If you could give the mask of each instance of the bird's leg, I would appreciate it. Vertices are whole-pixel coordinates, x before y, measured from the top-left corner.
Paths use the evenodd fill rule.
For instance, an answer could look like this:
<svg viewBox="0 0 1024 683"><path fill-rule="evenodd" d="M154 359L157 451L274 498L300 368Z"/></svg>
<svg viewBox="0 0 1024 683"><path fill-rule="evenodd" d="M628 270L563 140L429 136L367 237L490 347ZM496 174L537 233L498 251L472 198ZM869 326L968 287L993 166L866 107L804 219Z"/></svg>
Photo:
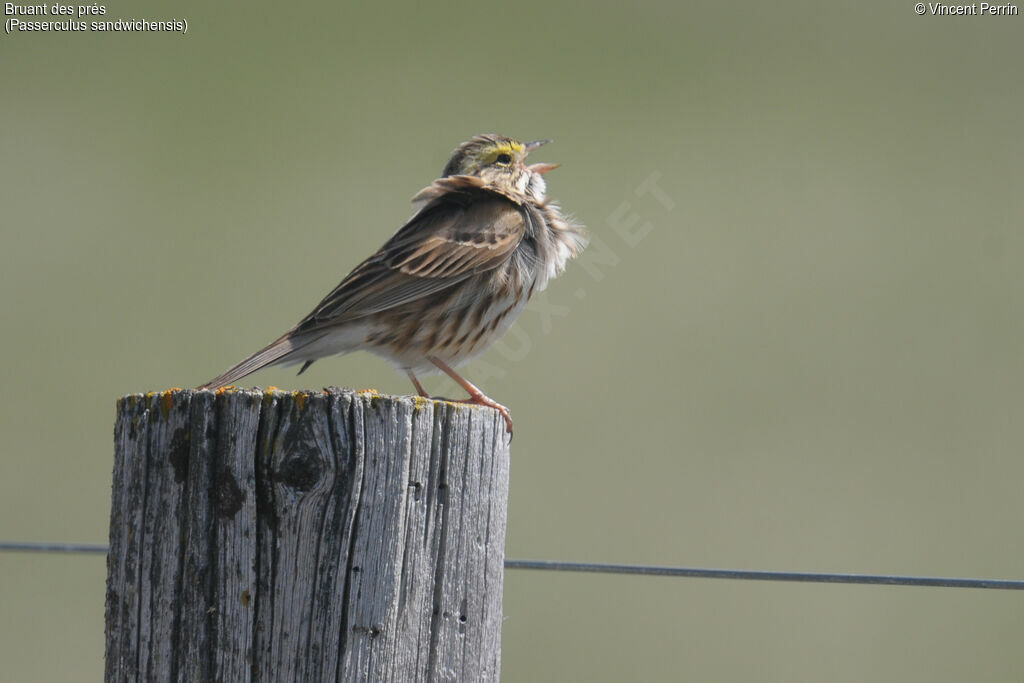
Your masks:
<svg viewBox="0 0 1024 683"><path fill-rule="evenodd" d="M409 378L414 385L417 391L419 396L426 398L430 398L430 396L425 390L415 375L412 371L407 369L406 371Z"/></svg>
<svg viewBox="0 0 1024 683"><path fill-rule="evenodd" d="M450 367L442 361L434 357L427 357L432 363L448 375L457 383L470 393L470 398L459 402L487 406L498 410L504 418L506 423L508 433L512 434L513 430L513 426L509 410L504 406L487 397L481 390L457 373Z"/></svg>

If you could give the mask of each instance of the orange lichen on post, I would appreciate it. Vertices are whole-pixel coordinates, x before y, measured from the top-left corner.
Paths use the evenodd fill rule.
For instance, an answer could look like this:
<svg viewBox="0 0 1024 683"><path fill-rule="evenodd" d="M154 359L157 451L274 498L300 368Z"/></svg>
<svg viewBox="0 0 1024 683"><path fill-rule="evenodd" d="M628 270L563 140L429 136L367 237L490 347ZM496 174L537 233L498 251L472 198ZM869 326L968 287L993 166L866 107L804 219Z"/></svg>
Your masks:
<svg viewBox="0 0 1024 683"><path fill-rule="evenodd" d="M161 410L163 418L166 420L173 406L174 398L174 392L181 391L181 387L172 387L161 394Z"/></svg>

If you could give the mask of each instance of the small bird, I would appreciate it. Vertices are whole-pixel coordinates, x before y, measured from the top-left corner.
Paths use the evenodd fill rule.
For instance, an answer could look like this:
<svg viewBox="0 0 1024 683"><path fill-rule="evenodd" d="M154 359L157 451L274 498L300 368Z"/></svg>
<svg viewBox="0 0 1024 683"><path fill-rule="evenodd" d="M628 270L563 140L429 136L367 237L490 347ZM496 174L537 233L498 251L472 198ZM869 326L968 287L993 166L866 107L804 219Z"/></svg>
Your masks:
<svg viewBox="0 0 1024 683"><path fill-rule="evenodd" d="M456 147L439 178L412 198L417 211L378 251L355 268L314 310L285 334L198 389L211 389L228 385L266 366L302 364L299 375L318 359L361 349L377 354L406 372L420 396L429 397L416 375L440 369L470 393L465 403L489 406L500 411L511 434L512 422L508 408L494 401L453 369L479 355L508 330L534 293L542 291L588 243L586 229L563 214L559 206L546 198L545 174L558 167L554 164L524 162L528 154L550 140L523 142L495 134L480 134Z"/></svg>

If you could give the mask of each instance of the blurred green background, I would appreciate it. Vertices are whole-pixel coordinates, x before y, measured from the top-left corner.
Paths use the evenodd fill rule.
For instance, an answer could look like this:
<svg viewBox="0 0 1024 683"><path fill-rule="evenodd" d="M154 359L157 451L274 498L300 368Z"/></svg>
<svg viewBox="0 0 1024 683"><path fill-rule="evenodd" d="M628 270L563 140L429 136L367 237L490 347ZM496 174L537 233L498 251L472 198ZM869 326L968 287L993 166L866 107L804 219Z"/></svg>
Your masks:
<svg viewBox="0 0 1024 683"><path fill-rule="evenodd" d="M146 2L108 4L106 18L188 19L188 33L0 35L0 323L3 333L0 487L2 539L106 542L115 401L123 393L200 384L292 325L411 214L408 198L438 175L452 147L477 132L556 140L535 158L564 165L548 177L550 193L591 229L596 241L505 339L466 371L516 416L508 557L748 568L1024 578L1024 547L1020 544L1024 376L1024 192L1022 17L918 17L910 0L861 3L491 3L386 5ZM973 590L834 586L508 572L503 673L508 681L1020 681L1024 675L1024 595ZM0 680L97 681L102 675L104 563L100 556L46 556L0 554ZM248 381L296 389L338 385L409 394L408 380L372 355L358 354L319 362L299 379L290 368L263 371ZM427 388L454 395L454 385L437 376Z"/></svg>

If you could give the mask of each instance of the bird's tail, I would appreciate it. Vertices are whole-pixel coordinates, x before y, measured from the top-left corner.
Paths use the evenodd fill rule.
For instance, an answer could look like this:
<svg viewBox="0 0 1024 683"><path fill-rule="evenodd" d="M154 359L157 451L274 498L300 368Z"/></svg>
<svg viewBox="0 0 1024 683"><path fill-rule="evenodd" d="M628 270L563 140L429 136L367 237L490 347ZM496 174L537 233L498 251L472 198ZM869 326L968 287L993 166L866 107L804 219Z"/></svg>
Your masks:
<svg viewBox="0 0 1024 683"><path fill-rule="evenodd" d="M215 378L200 386L196 389L214 389L231 384L252 373L267 366L281 362L297 348L293 338L288 335L285 335L243 360Z"/></svg>

